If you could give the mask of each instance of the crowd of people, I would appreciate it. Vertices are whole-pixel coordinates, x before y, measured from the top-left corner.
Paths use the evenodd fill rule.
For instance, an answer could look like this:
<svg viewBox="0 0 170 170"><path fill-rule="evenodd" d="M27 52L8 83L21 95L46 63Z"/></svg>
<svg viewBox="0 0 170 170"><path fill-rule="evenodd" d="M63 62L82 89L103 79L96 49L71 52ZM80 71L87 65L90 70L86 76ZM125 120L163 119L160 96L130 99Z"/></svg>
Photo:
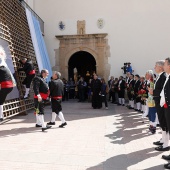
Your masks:
<svg viewBox="0 0 170 170"><path fill-rule="evenodd" d="M31 60L28 60L27 58L23 58L19 61L23 66L17 70L18 72L23 71L25 72L26 76L23 82L22 83L25 89L25 95L22 97L25 101L29 96L30 86L32 82L33 84L34 98L35 109L36 121L36 127L41 127L43 132L44 131L52 127L51 126L51 125L55 125L55 121L57 115L62 122L62 124L58 126L61 128L67 125L62 112L62 108L61 104L63 93L64 85L62 80L60 79L61 75L59 72L55 71L49 84L45 81L48 75L48 70L44 69L42 69L40 75L36 75L35 71L34 66ZM0 121L3 121L4 116L3 111L3 105L8 94L12 91L14 86L16 86L16 82L11 72L6 63L6 54L2 46L0 46L0 97ZM45 103L48 98L50 98L51 99L52 117L50 122L46 125L44 121L44 109Z"/></svg>
<svg viewBox="0 0 170 170"><path fill-rule="evenodd" d="M118 78L111 77L107 84L104 78L98 78L97 74L93 73L93 78L86 82L82 76L76 82L71 79L68 81L65 79L61 80L61 73L56 71L54 72L49 83L45 82L48 75L48 70L42 68L40 75L36 75L33 64L29 59L22 58L20 62L24 66L17 71L25 71L26 77L23 82L25 89L25 94L23 99L27 99L29 96L30 84L33 83L34 98L36 121L36 127L41 127L43 132L55 125L56 116L63 122L59 126L60 128L65 127L67 123L62 112L62 107L61 102L70 98L74 99L77 98L79 102L83 102L87 99L92 105L93 109L101 109L103 101L105 105L105 109L108 109L108 101L119 106L125 106L125 101L128 99L127 109L133 109L141 114L141 116L144 123L144 118L148 117L149 123L148 133L155 134L158 123L162 131L162 138L158 141L153 142L153 144L158 146L154 149L157 151L168 151L169 149L170 116L170 82L169 78L170 72L170 58L166 58L165 60L160 60L155 63L155 71L158 77L155 77L153 70L147 70L145 76L140 76L137 74L133 75L132 72L127 72L126 77L121 76ZM3 105L7 96L12 90L16 83L13 76L10 71L5 62L6 56L5 52L0 45L0 97L0 121L3 121ZM45 101L50 97L52 112L51 119L46 125L44 121L44 111ZM170 155L162 155L162 158L166 160L170 160ZM165 169L170 169L170 163L164 165Z"/></svg>
<svg viewBox="0 0 170 170"><path fill-rule="evenodd" d="M144 117L148 117L149 121L149 125L148 132L150 134L155 134L157 126L158 124L162 131L162 138L158 141L153 142L154 145L158 145L155 148L156 151L169 151L169 143L170 121L170 82L169 78L170 72L170 58L166 58L165 60L160 60L155 63L155 73L157 74L157 78L152 70L147 70L145 76L139 76L138 74L134 75L128 71L125 79L120 75L119 79L111 77L108 84L109 84L110 90L109 95L109 99L112 99L112 103L115 103L117 97L117 106L125 106L125 92L127 94L128 102L126 106L129 109L133 109L141 114L144 123ZM170 160L170 155L162 155L162 158L166 160ZM164 165L164 168L170 169L170 163Z"/></svg>

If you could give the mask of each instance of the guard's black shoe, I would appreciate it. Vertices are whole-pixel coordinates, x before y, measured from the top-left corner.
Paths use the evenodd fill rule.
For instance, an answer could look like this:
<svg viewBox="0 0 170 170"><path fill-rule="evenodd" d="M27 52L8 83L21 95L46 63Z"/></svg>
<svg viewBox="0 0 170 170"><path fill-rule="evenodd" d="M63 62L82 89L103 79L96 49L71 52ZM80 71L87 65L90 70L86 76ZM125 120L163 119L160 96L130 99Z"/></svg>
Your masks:
<svg viewBox="0 0 170 170"><path fill-rule="evenodd" d="M21 99L25 100L29 98L27 97L21 97Z"/></svg>
<svg viewBox="0 0 170 170"><path fill-rule="evenodd" d="M67 125L66 121L65 123L63 123L60 125L58 126L61 128Z"/></svg>
<svg viewBox="0 0 170 170"><path fill-rule="evenodd" d="M55 125L55 122L48 122L47 125Z"/></svg>
<svg viewBox="0 0 170 170"><path fill-rule="evenodd" d="M53 126L45 126L47 127L43 128L42 129L43 132L48 129L52 127Z"/></svg>
<svg viewBox="0 0 170 170"><path fill-rule="evenodd" d="M0 121L3 121L3 118L0 118Z"/></svg>
<svg viewBox="0 0 170 170"><path fill-rule="evenodd" d="M167 155L162 155L162 159L166 160L170 160L170 155L165 156Z"/></svg>
<svg viewBox="0 0 170 170"><path fill-rule="evenodd" d="M164 144L159 141L156 142L153 142L154 145L162 145Z"/></svg>
<svg viewBox="0 0 170 170"><path fill-rule="evenodd" d="M42 127L42 125L40 125L36 124L35 127Z"/></svg>
<svg viewBox="0 0 170 170"><path fill-rule="evenodd" d="M170 169L170 163L166 164L164 166L165 169Z"/></svg>
<svg viewBox="0 0 170 170"><path fill-rule="evenodd" d="M163 148L163 146L158 146L160 147L156 147L155 150L158 151L169 151L169 147Z"/></svg>

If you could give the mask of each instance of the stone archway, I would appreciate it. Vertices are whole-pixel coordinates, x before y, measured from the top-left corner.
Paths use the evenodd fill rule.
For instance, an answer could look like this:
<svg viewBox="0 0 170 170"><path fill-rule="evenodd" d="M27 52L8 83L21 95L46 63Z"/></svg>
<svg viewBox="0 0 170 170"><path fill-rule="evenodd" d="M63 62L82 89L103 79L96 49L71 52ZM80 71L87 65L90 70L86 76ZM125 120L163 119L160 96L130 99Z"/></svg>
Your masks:
<svg viewBox="0 0 170 170"><path fill-rule="evenodd" d="M96 61L94 57L89 53L85 51L81 51L74 53L70 58L68 62L68 77L74 79L74 77L75 73L80 76L84 77L84 79L85 79L87 83L89 79L93 77L92 76L95 71L96 74Z"/></svg>
<svg viewBox="0 0 170 170"><path fill-rule="evenodd" d="M97 74L101 77L104 77L107 81L109 74L110 76L110 65L108 62L108 57L110 57L110 49L108 44L108 40L106 38L107 34L85 34L83 35L66 35L56 36L57 39L59 39L60 43L59 49L55 49L55 54L56 62L54 68L53 66L53 70L57 70L61 72L62 76L63 77L67 79L68 77L68 62L71 56L75 53L80 51L84 51L89 53L95 58L96 62L96 70Z"/></svg>

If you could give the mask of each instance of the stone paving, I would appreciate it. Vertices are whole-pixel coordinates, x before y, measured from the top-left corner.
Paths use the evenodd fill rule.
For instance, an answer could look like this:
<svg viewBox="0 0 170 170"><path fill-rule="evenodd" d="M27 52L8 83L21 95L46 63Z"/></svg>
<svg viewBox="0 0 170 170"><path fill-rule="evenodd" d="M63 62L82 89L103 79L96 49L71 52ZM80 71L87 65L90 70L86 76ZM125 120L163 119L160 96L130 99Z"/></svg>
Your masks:
<svg viewBox="0 0 170 170"><path fill-rule="evenodd" d="M114 105L109 103L109 110L105 110L105 108L92 110L90 103L80 103L73 101L67 101L62 103L63 107L63 112L68 124L65 128L58 128L58 125L62 123L57 119L55 127L54 126L46 132L41 132L41 128L35 128L35 116L31 110L27 116L15 116L5 123L0 125L1 128L0 133L0 170L82 170L150 170L160 170L164 169L162 165L168 162L162 159L161 158L162 154L169 154L169 152L158 152L154 150L153 142L159 140L161 135L159 127L155 135L147 135L148 124L146 118L146 123L142 123L140 114L132 110L128 110L126 107ZM51 111L50 106L46 106L46 110L45 121L48 122L51 117Z"/></svg>

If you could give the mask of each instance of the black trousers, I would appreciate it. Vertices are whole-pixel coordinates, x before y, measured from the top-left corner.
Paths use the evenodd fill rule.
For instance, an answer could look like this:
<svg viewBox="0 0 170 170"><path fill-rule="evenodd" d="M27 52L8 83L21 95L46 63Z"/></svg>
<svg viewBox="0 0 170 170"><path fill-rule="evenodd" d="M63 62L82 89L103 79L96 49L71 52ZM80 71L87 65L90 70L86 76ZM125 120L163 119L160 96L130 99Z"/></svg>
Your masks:
<svg viewBox="0 0 170 170"><path fill-rule="evenodd" d="M118 93L118 97L120 98L124 98L125 94L125 90L119 90Z"/></svg>
<svg viewBox="0 0 170 170"><path fill-rule="evenodd" d="M130 100L134 100L134 95L131 94L131 91L127 92L128 99Z"/></svg>
<svg viewBox="0 0 170 170"><path fill-rule="evenodd" d="M112 97L112 103L114 103L116 99L115 98L115 92L110 90L109 93L109 101Z"/></svg>
<svg viewBox="0 0 170 170"><path fill-rule="evenodd" d="M170 108L164 108L165 117L167 126L167 130L170 134Z"/></svg>
<svg viewBox="0 0 170 170"><path fill-rule="evenodd" d="M78 91L79 97L79 101L84 101L85 99L85 89L79 89Z"/></svg>
<svg viewBox="0 0 170 170"><path fill-rule="evenodd" d="M34 73L33 75L27 75L22 83L22 84L26 85L26 88L30 88L31 83L34 77L35 77Z"/></svg>
<svg viewBox="0 0 170 170"><path fill-rule="evenodd" d="M38 100L39 99L34 98L34 101L35 109L39 109L39 113L37 114L44 115L45 99L44 101L43 99L40 103Z"/></svg>
<svg viewBox="0 0 170 170"><path fill-rule="evenodd" d="M62 111L61 100L59 99L51 99L51 102L52 112L56 112L54 113L59 114L60 111Z"/></svg>
<svg viewBox="0 0 170 170"><path fill-rule="evenodd" d="M106 103L105 104L105 107L108 107L106 95L102 96L101 95L102 102Z"/></svg>
<svg viewBox="0 0 170 170"><path fill-rule="evenodd" d="M168 131L168 129L165 115L165 111L163 110L165 110L163 106L162 108L160 105L160 101L158 100L159 101L155 101L155 106L157 111L158 119L160 124L160 128L161 127L163 131Z"/></svg>
<svg viewBox="0 0 170 170"><path fill-rule="evenodd" d="M9 88L1 88L0 91L0 105L3 105L7 96L13 89L13 87Z"/></svg>
<svg viewBox="0 0 170 170"><path fill-rule="evenodd" d="M96 109L97 108L101 108L102 107L102 103L101 96L99 94L99 89L98 91L94 91L92 97L92 107Z"/></svg>

